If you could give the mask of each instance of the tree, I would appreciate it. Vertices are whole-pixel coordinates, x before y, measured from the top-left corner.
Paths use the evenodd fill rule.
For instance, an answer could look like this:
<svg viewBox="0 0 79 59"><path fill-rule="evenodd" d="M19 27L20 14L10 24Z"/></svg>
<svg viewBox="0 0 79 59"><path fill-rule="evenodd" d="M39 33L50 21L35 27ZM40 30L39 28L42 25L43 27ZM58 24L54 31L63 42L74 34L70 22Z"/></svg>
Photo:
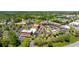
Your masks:
<svg viewBox="0 0 79 59"><path fill-rule="evenodd" d="M40 46L42 46L42 41L40 37L38 37L34 39L34 44Z"/></svg>
<svg viewBox="0 0 79 59"><path fill-rule="evenodd" d="M3 38L1 41L3 47L8 47L9 41L7 39Z"/></svg>
<svg viewBox="0 0 79 59"><path fill-rule="evenodd" d="M48 47L53 47L53 45L51 41L48 42Z"/></svg>
<svg viewBox="0 0 79 59"><path fill-rule="evenodd" d="M4 32L3 30L2 36L0 40L0 45L4 47L8 47L9 42L8 37L8 31L6 29Z"/></svg>
<svg viewBox="0 0 79 59"><path fill-rule="evenodd" d="M22 21L22 17L18 16L17 16L15 20L14 20L16 23Z"/></svg>
<svg viewBox="0 0 79 59"><path fill-rule="evenodd" d="M40 46L44 46L42 45L47 44L46 38L40 37L38 37L34 39L34 44Z"/></svg>
<svg viewBox="0 0 79 59"><path fill-rule="evenodd" d="M1 39L2 40L0 37L0 47L2 47Z"/></svg>
<svg viewBox="0 0 79 59"><path fill-rule="evenodd" d="M9 32L9 42L10 40L9 44L12 46L18 46L20 44L20 40L19 42L18 38L14 32Z"/></svg>
<svg viewBox="0 0 79 59"><path fill-rule="evenodd" d="M65 33L63 36L63 37L66 42L71 42L69 41L75 38L73 38L74 36L73 35L69 33Z"/></svg>
<svg viewBox="0 0 79 59"><path fill-rule="evenodd" d="M2 32L3 32L1 28L0 30L0 37L2 37Z"/></svg>
<svg viewBox="0 0 79 59"><path fill-rule="evenodd" d="M30 39L29 38L25 38L21 43L20 47L29 47Z"/></svg>

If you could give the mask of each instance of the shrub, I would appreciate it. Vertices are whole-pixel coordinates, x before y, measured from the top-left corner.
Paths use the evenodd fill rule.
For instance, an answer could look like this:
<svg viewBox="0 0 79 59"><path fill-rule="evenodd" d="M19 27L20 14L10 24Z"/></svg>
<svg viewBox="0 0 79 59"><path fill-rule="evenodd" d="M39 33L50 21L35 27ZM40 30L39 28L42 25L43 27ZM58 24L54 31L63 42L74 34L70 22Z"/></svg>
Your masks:
<svg viewBox="0 0 79 59"><path fill-rule="evenodd" d="M48 42L48 47L53 47L53 45L51 41Z"/></svg>

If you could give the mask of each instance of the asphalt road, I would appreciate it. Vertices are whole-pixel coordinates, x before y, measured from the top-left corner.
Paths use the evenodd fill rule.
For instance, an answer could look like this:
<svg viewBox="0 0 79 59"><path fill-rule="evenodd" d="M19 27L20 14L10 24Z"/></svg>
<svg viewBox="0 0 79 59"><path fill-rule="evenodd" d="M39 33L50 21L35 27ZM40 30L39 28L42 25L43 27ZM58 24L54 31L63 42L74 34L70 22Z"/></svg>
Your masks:
<svg viewBox="0 0 79 59"><path fill-rule="evenodd" d="M30 39L30 43L29 47L34 47L32 39Z"/></svg>
<svg viewBox="0 0 79 59"><path fill-rule="evenodd" d="M79 47L79 41L78 41L74 43L66 46L64 47Z"/></svg>

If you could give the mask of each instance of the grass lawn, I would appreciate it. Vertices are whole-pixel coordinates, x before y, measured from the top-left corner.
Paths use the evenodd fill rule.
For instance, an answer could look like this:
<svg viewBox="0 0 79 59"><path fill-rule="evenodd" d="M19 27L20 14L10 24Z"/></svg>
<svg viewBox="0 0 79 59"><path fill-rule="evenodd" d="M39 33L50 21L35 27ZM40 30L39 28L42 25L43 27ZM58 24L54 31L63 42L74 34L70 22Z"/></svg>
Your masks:
<svg viewBox="0 0 79 59"><path fill-rule="evenodd" d="M74 39L70 40L70 42L64 42L52 43L54 47L60 47L68 45L76 42L77 41L79 41L79 37L75 38L77 39L72 38Z"/></svg>
<svg viewBox="0 0 79 59"><path fill-rule="evenodd" d="M52 43L53 47L61 47L74 43L78 41L79 41L79 37L75 38L77 39L72 38L74 39L70 40L70 42L62 42ZM41 47L48 47L48 44L46 44ZM38 47L38 45L35 45L35 47Z"/></svg>

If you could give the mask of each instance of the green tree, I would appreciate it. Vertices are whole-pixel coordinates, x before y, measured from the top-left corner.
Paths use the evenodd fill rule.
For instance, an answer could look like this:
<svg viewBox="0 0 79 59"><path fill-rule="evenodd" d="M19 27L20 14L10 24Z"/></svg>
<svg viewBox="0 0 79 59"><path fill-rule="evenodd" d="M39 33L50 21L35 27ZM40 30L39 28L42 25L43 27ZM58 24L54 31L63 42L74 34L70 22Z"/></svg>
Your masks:
<svg viewBox="0 0 79 59"><path fill-rule="evenodd" d="M23 41L21 43L20 47L29 47L30 39L28 38L27 38L23 39Z"/></svg>
<svg viewBox="0 0 79 59"><path fill-rule="evenodd" d="M10 40L9 44L12 46L18 46L20 44L20 40L19 42L18 38L14 32L9 32L9 42Z"/></svg>
<svg viewBox="0 0 79 59"><path fill-rule="evenodd" d="M22 17L18 16L17 16L14 21L15 22L17 23L18 22L22 21Z"/></svg>
<svg viewBox="0 0 79 59"><path fill-rule="evenodd" d="M8 31L6 30L4 31L3 31L1 40L0 40L3 47L8 47L9 42L8 37Z"/></svg>
<svg viewBox="0 0 79 59"><path fill-rule="evenodd" d="M3 47L8 47L9 42L10 41L4 38L1 40L1 42Z"/></svg>
<svg viewBox="0 0 79 59"><path fill-rule="evenodd" d="M69 33L65 33L63 36L63 37L66 42L70 42L72 40L76 40L76 37L73 35Z"/></svg>
<svg viewBox="0 0 79 59"><path fill-rule="evenodd" d="M2 42L1 41L2 39L0 37L0 47L2 47Z"/></svg>
<svg viewBox="0 0 79 59"><path fill-rule="evenodd" d="M48 47L53 47L53 45L51 41L49 42L48 43Z"/></svg>
<svg viewBox="0 0 79 59"><path fill-rule="evenodd" d="M42 46L42 42L41 38L38 37L34 39L34 44L40 46Z"/></svg>

